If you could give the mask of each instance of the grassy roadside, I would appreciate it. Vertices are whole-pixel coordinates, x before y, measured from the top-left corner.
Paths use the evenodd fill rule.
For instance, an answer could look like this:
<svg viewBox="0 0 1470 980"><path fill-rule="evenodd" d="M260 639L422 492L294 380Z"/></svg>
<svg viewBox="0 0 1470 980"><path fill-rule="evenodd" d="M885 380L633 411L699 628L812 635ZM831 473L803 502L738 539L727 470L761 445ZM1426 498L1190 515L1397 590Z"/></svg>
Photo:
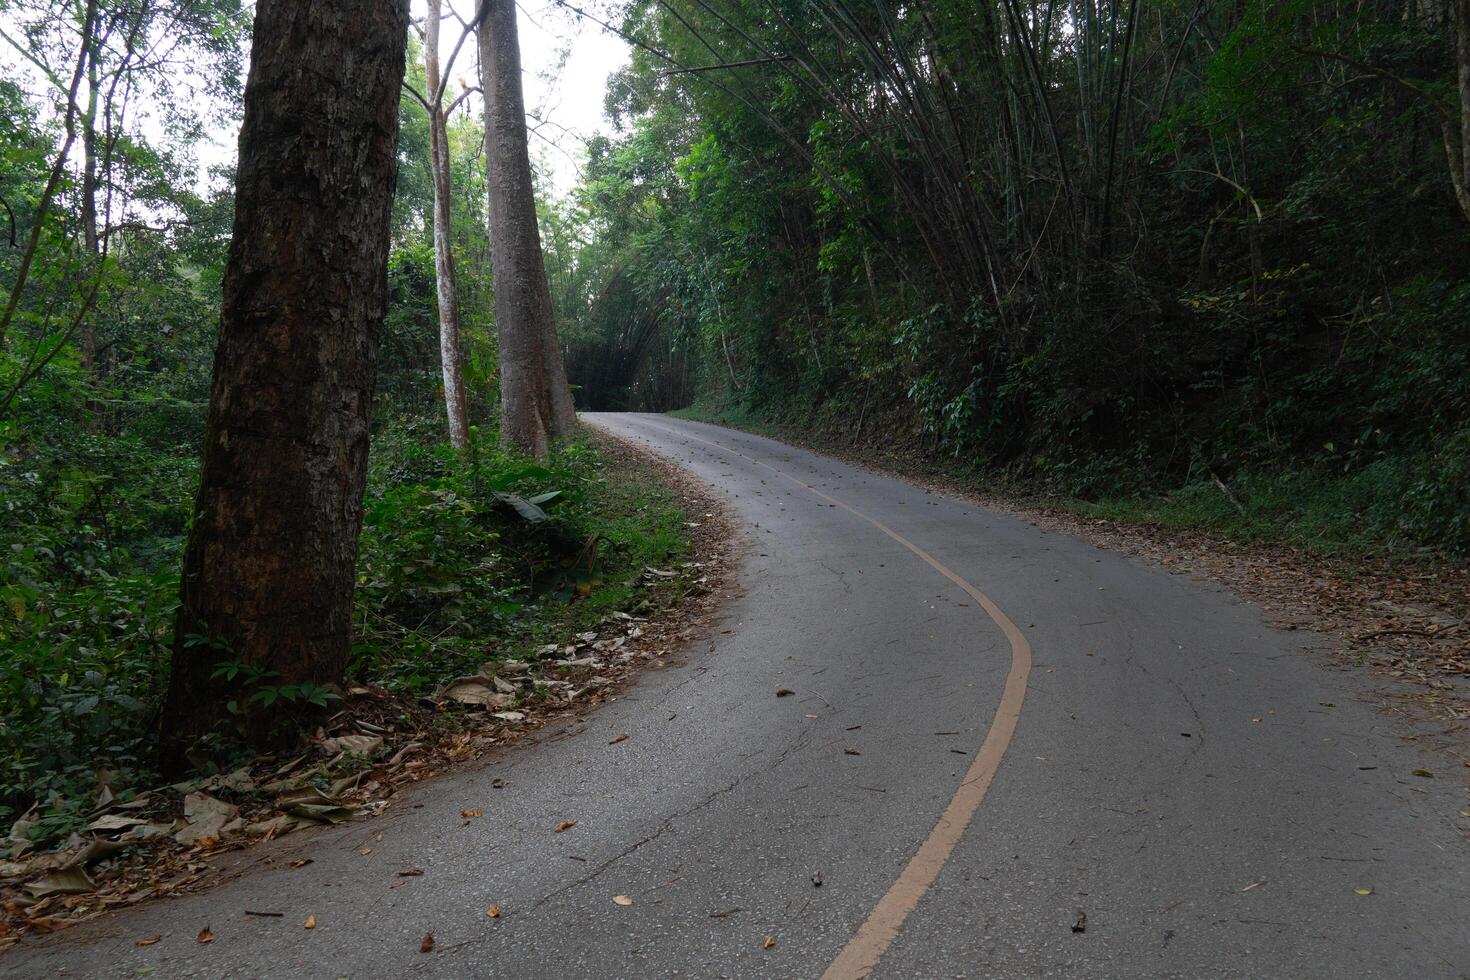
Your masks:
<svg viewBox="0 0 1470 980"><path fill-rule="evenodd" d="M688 554L689 538L679 506L657 473L638 461L605 451L586 437L537 464L481 447L466 461L457 460L443 445L399 451L385 444L370 481L359 564L354 678L397 692L419 694L495 659L513 659L645 602L648 583L640 576L646 567L661 567Z"/></svg>

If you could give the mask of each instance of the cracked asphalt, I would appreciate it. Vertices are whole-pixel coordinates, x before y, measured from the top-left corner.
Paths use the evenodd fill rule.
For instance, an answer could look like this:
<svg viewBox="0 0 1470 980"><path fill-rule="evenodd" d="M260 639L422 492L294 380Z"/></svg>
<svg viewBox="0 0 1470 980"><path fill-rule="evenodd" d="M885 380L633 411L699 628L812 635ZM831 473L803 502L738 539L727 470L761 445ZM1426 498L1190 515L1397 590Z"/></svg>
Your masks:
<svg viewBox="0 0 1470 980"><path fill-rule="evenodd" d="M1271 630L1258 609L1217 589L997 514L760 437L653 415L591 415L589 421L670 456L727 496L749 537L742 586L717 632L670 669L649 672L617 700L490 765L415 787L379 820L285 839L247 853L275 863L202 894L148 905L28 942L0 960L0 975L31 977L820 977L933 829L989 729L1012 657L1007 640L966 594L867 522L756 463L775 468L891 527L990 596L1024 632L1034 656L1019 726L977 815L871 975L875 977L1470 977L1470 864L1461 776L1401 737L1409 733L1359 699L1368 681L1300 650L1303 634ZM194 936L207 924L218 939L200 946ZM433 953L418 952L426 931L437 938ZM460 810L483 809L466 827Z"/></svg>

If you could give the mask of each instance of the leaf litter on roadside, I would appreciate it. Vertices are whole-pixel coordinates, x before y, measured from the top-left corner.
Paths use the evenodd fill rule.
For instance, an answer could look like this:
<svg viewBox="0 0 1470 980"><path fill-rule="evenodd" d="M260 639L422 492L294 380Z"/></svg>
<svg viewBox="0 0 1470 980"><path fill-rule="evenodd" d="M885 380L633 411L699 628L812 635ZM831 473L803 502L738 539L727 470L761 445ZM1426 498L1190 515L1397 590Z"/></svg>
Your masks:
<svg viewBox="0 0 1470 980"><path fill-rule="evenodd" d="M606 698L620 680L644 663L660 662L673 644L689 638L679 621L649 620L676 595L672 590L656 603L613 614L596 630L585 629L564 643L545 645L529 658L488 663L476 674L448 682L432 697L405 697L379 688L352 686L345 693L341 711L327 719L296 755L260 758L232 772L201 776L143 793L115 793L102 773L85 828L64 841L30 839L38 820L35 813L21 815L9 828L10 861L0 861L0 949L18 940L23 932L52 932L117 907L198 889L214 875L207 857L289 834L298 829L371 817L389 808L400 790L457 763L491 752L556 718L569 717ZM708 572L725 564L725 538L711 529L700 546L700 560L648 572L649 581L668 582L703 572L703 585L687 594L709 596L690 605L681 622L702 616L715 596ZM313 862L299 857L285 865L296 870ZM446 712L461 722L446 729L441 723ZM490 787L504 789L508 781L495 777ZM60 843L60 849L43 854L35 850ZM466 823L480 814L475 809L462 815Z"/></svg>

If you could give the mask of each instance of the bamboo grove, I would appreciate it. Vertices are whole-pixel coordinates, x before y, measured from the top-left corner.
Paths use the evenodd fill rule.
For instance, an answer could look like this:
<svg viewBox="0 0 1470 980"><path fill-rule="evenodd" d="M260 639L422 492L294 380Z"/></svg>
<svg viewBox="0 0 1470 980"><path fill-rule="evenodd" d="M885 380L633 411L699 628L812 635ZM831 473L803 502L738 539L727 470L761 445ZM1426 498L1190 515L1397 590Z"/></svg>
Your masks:
<svg viewBox="0 0 1470 980"><path fill-rule="evenodd" d="M1465 3L1060 0L957 3L946 0L641 0L617 19L574 8L631 41L633 63L611 81L606 101L623 128L615 139L595 140L579 195L545 220L578 229L579 243L551 256L560 319L570 326L570 372L592 408L667 408L689 403L801 422L856 440L881 428L898 440L1073 494L1100 495L1234 478L1311 478L1390 537L1465 549L1470 443L1469 213L1465 191L1470 145L1470 20Z"/></svg>

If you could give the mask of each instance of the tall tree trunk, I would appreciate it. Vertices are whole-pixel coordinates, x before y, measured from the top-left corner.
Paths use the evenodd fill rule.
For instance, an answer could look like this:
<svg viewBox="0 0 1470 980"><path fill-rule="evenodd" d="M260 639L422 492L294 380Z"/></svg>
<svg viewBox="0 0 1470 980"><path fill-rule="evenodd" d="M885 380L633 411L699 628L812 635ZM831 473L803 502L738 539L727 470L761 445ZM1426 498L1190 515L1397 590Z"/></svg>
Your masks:
<svg viewBox="0 0 1470 980"><path fill-rule="evenodd" d="M90 57L92 42L98 19L98 0L85 0L80 28L81 35L75 67L67 90L63 118L64 136L35 209L30 232L20 258L4 309L0 313L0 349L4 348L9 326L13 320L23 294L45 225L45 221L63 177L67 161L77 134L78 94Z"/></svg>
<svg viewBox="0 0 1470 980"><path fill-rule="evenodd" d="M1453 151L1453 136L1449 123L1445 125L1444 137L1451 170L1452 182L1458 202L1467 221L1470 221L1470 0L1455 0L1456 56L1456 77L1460 112L1459 153Z"/></svg>
<svg viewBox="0 0 1470 980"><path fill-rule="evenodd" d="M88 55L87 74L88 96L87 107L81 118L83 146L83 167L81 184L80 221L89 275L102 276L101 245L97 200L100 181L97 148L97 127L99 83L97 66L99 55L99 40L94 38ZM94 431L98 428L103 409L102 403L95 398L98 378L96 320L90 313L82 319L79 329L79 354L84 384L91 389L85 404L87 426ZM104 43L111 28L105 28L102 39Z"/></svg>
<svg viewBox="0 0 1470 980"><path fill-rule="evenodd" d="M172 664L162 724L162 765L171 774L187 767L186 752L226 716L225 704L241 690L215 673L222 661L243 661L271 674L268 685L338 682L349 654L352 594L380 331L387 301L386 257L397 168L398 101L405 56L408 0L340 0L331 4L259 0L239 147L234 230L225 275L201 481L184 560ZM246 734L256 746L276 745L283 737L282 716L255 706L246 717Z"/></svg>
<svg viewBox="0 0 1470 980"><path fill-rule="evenodd" d="M442 373L450 442L455 449L462 450L468 447L467 405L463 382L460 330L460 312L452 247L450 160L447 133L447 115L444 109L438 48L442 13L440 0L429 0L425 28L424 56L430 123L430 151L433 188L433 230Z"/></svg>
<svg viewBox="0 0 1470 980"><path fill-rule="evenodd" d="M94 45L88 55L87 74L88 94L87 107L81 118L83 146L83 171L81 177L80 224L90 272L99 275L100 238L98 232L97 192L98 184L96 141L96 119L98 107L98 76L96 64L97 57ZM90 384L95 380L96 342L95 322L89 315L80 326L80 361L86 381ZM95 407L89 399L89 409Z"/></svg>
<svg viewBox="0 0 1470 980"><path fill-rule="evenodd" d="M544 457L550 443L572 436L577 423L553 316L539 233L529 159L514 0L486 0L477 32L486 113L485 151L489 192L489 226L499 350L502 407L501 444Z"/></svg>

